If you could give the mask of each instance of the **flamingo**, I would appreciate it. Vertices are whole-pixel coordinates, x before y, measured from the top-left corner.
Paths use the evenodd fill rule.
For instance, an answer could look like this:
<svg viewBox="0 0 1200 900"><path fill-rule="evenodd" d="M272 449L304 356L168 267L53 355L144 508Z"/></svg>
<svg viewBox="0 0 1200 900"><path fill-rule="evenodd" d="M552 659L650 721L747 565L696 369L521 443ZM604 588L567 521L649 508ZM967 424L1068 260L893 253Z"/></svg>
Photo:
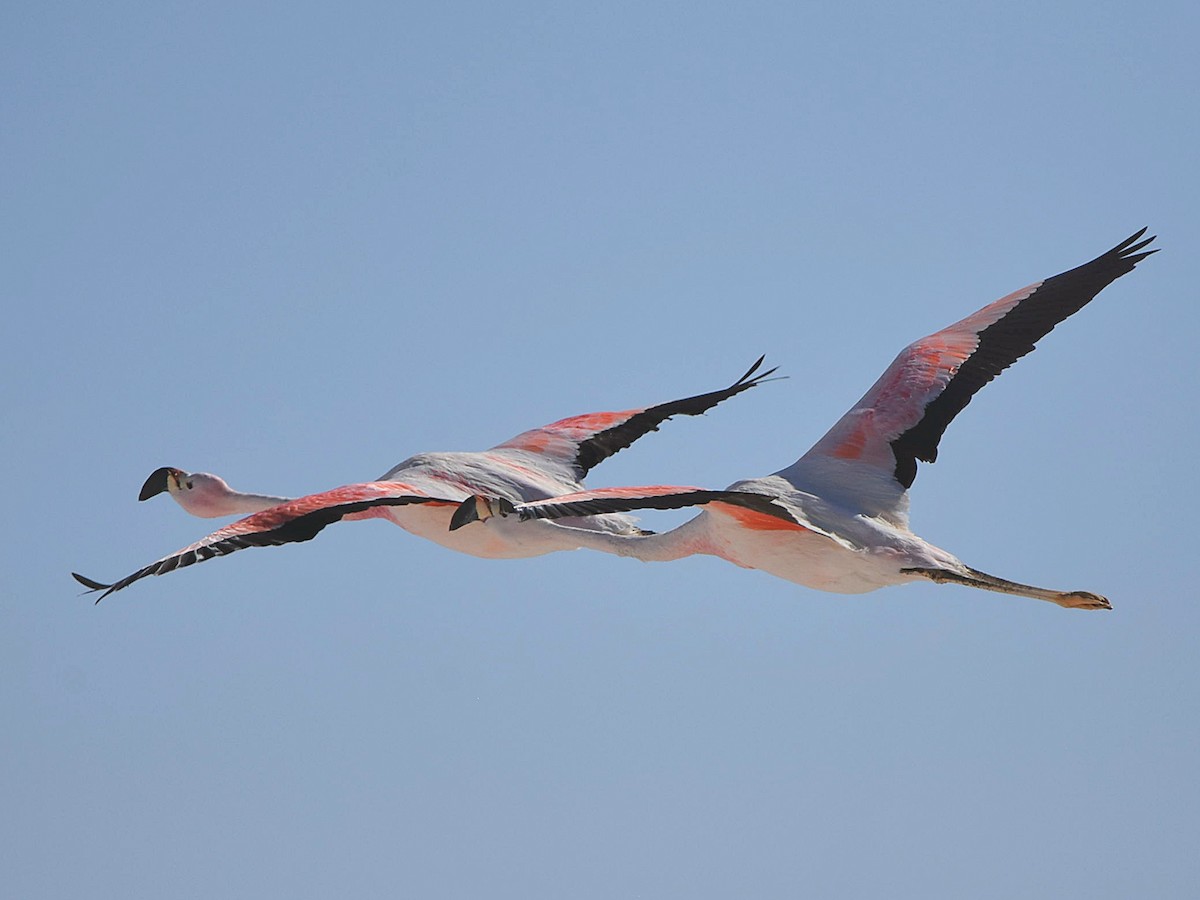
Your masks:
<svg viewBox="0 0 1200 900"><path fill-rule="evenodd" d="M240 513L245 517L113 583L102 583L72 572L89 591L103 591L99 600L147 576L158 575L251 546L268 546L310 540L326 526L340 520L388 519L407 531L457 551L485 558L522 558L570 548L574 536L601 532L616 535L641 534L631 517L618 513L578 519L572 527L547 522L532 530L502 534L494 530L451 531L449 524L461 501L477 493L517 502L552 497L582 489L582 480L590 469L650 432L675 415L699 415L730 398L772 379L775 368L760 372L765 357L760 357L738 380L724 389L643 408L576 415L520 434L484 452L422 453L404 460L375 481L348 485L295 499L234 491L221 477L207 473L189 473L174 467L160 467L148 477L139 494L140 502L165 491L189 513L206 518Z"/></svg>
<svg viewBox="0 0 1200 900"><path fill-rule="evenodd" d="M920 461L934 463L944 430L984 385L1033 348L1036 342L1151 253L1143 229L1089 263L1009 294L962 320L909 345L857 403L819 441L793 464L767 477L737 481L724 491L665 485L605 489L514 504L507 499L479 496L465 500L451 523L454 529L512 532L535 521L654 508L705 507L699 515L670 532L638 536L590 534L582 545L649 561L668 561L695 554L709 554L816 589L849 594L920 580L955 584L1049 601L1065 608L1111 609L1107 598L1087 591L1057 591L1014 582L979 571L913 533L908 526L908 494Z"/></svg>

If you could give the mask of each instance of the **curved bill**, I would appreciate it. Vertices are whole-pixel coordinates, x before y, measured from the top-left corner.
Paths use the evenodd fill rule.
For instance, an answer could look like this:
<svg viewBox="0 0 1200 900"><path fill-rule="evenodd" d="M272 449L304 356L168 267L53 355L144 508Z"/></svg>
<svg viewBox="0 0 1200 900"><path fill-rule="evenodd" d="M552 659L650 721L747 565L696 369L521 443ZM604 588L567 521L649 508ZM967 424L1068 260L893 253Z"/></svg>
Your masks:
<svg viewBox="0 0 1200 900"><path fill-rule="evenodd" d="M449 530L454 531L472 522L485 520L497 515L506 516L517 512L516 508L512 502L502 497L490 498L480 495L475 495L463 501L452 516Z"/></svg>
<svg viewBox="0 0 1200 900"><path fill-rule="evenodd" d="M138 496L138 501L144 501L158 494L168 491L168 476L179 471L172 467L161 467L153 472L145 481Z"/></svg>

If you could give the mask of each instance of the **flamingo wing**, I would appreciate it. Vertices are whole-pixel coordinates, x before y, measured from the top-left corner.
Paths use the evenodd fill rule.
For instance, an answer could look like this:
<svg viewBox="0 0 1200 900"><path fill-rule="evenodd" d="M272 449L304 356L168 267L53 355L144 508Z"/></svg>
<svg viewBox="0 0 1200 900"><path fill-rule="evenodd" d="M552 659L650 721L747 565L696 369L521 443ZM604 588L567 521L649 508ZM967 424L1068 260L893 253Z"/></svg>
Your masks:
<svg viewBox="0 0 1200 900"><path fill-rule="evenodd" d="M597 489L512 505L502 500L492 504L502 515L515 514L522 520L570 518L617 512L630 512L643 509L675 509L700 506L733 520L739 530L755 533L772 532L807 532L827 538L851 550L859 549L852 541L811 521L801 510L780 497L748 490L712 490L688 486L654 485ZM478 518L471 511L477 507L479 498L472 497L462 503L454 516L452 528L459 527Z"/></svg>
<svg viewBox="0 0 1200 900"><path fill-rule="evenodd" d="M425 496L409 485L393 482L370 482L346 486L298 498L242 519L216 531L201 540L158 560L115 582L106 584L72 572L74 578L91 591L104 591L97 601L148 576L159 575L249 547L272 546L311 540L325 527L344 518L369 518L383 516L385 508L413 504L441 504L456 507L460 501Z"/></svg>
<svg viewBox="0 0 1200 900"><path fill-rule="evenodd" d="M773 497L752 492L725 490L711 490L688 486L655 485L649 486L606 488L563 495L548 499L517 504L508 508L523 520L569 518L611 513L622 513L645 509L676 509L713 504L721 504L748 510L797 526L809 527L807 522L802 522L787 508L774 502ZM473 503L475 498L469 498L463 505Z"/></svg>
<svg viewBox="0 0 1200 900"><path fill-rule="evenodd" d="M1090 262L1007 295L953 325L917 341L902 351L871 389L797 463L779 473L797 485L831 479L848 483L864 474L860 464L886 472L892 481L891 502L897 506L915 478L918 460L931 463L937 459L938 444L949 423L964 409L976 392L1021 357L1033 350L1038 340L1093 299L1105 286L1133 269L1137 263L1158 250L1144 250L1154 237L1141 240L1145 228Z"/></svg>
<svg viewBox="0 0 1200 900"><path fill-rule="evenodd" d="M658 430L658 426L674 415L700 415L722 402L770 379L776 368L756 374L766 358L761 356L737 381L724 389L643 408L614 412L599 412L570 417L523 433L492 449L517 449L552 457L574 466L580 479L596 465L650 432Z"/></svg>

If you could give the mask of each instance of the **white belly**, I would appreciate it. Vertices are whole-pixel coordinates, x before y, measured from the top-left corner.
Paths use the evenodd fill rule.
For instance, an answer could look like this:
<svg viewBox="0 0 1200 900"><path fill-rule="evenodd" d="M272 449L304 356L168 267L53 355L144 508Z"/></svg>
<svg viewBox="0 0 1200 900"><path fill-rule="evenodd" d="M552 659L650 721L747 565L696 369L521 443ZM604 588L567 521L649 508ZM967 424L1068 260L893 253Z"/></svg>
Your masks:
<svg viewBox="0 0 1200 900"><path fill-rule="evenodd" d="M521 522L515 517L498 517L451 531L448 526L457 507L414 504L389 510L389 517L408 532L455 551L482 558L497 559L514 559L534 557L557 551L576 549L588 543L589 534L600 542L605 536L627 532L631 529L624 516L612 515L566 520L573 528L546 521ZM602 543L599 549L610 549Z"/></svg>
<svg viewBox="0 0 1200 900"><path fill-rule="evenodd" d="M900 540L880 540L884 535L871 535L875 540L842 542L815 531L789 526L781 521L733 511L730 515L714 509L704 514L708 520L705 529L711 552L743 567L761 570L777 577L818 590L839 593L865 593L882 587L914 581L914 576L903 574L900 569L921 563L914 562L907 536L895 535Z"/></svg>
<svg viewBox="0 0 1200 900"><path fill-rule="evenodd" d="M389 518L406 531L455 551L478 557L494 559L531 557L550 552L555 548L538 546L537 542L527 541L514 542L495 530L477 526L471 526L452 531L448 528L456 507L426 504L414 504L389 510Z"/></svg>

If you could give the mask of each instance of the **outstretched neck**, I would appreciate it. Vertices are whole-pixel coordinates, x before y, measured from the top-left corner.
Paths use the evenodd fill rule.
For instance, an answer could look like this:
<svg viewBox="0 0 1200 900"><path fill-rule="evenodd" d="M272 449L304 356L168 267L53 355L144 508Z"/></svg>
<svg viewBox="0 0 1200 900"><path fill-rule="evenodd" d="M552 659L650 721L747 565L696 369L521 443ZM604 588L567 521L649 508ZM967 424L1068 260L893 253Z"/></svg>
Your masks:
<svg viewBox="0 0 1200 900"><path fill-rule="evenodd" d="M227 499L229 514L250 515L289 502L292 498L243 493L231 491Z"/></svg>
<svg viewBox="0 0 1200 900"><path fill-rule="evenodd" d="M708 538L704 516L698 516L685 524L664 533L649 533L641 535L627 535L574 527L557 523L543 523L529 522L516 524L520 528L541 527L544 538L559 544L559 549L585 548L621 556L632 557L647 562L667 562L698 554L719 555Z"/></svg>
<svg viewBox="0 0 1200 900"><path fill-rule="evenodd" d="M200 517L209 518L237 515L243 516L261 512L287 502L291 498L237 492L227 488L219 491L187 492L172 492L172 496L187 513Z"/></svg>

